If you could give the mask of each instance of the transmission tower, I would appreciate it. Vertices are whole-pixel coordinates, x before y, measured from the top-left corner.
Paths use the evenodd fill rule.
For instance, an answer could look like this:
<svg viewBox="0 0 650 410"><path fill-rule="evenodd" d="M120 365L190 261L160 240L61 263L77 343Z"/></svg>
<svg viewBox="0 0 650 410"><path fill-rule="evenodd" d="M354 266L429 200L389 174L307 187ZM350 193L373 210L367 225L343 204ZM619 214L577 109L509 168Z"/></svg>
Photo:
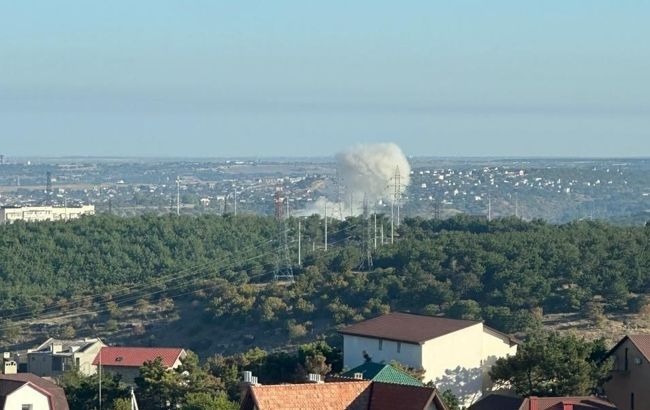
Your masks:
<svg viewBox="0 0 650 410"><path fill-rule="evenodd" d="M46 205L52 205L53 197L52 179L52 175L50 171L46 171L46 188L45 192L46 198Z"/></svg>
<svg viewBox="0 0 650 410"><path fill-rule="evenodd" d="M363 258L359 266L359 269L364 269L371 270L373 266L372 255L373 240L373 225L370 218L369 211L369 207L367 198L364 194L363 205L363 217L365 225L365 229L364 248L366 254L364 260Z"/></svg>
<svg viewBox="0 0 650 410"><path fill-rule="evenodd" d="M275 215L279 222L278 224L280 231L280 240L281 242L276 255L276 264L274 272L274 281L287 281L293 283L294 279L289 247L288 240L288 218L285 214L285 202L288 203L287 198L282 195L281 188L277 188L275 195Z"/></svg>

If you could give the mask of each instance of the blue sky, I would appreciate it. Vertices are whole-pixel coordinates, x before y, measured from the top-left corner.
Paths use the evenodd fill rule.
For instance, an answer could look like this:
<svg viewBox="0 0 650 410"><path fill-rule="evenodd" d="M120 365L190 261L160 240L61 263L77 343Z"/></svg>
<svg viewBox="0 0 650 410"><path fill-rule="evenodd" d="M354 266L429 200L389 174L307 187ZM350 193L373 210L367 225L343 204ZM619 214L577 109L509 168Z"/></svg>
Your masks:
<svg viewBox="0 0 650 410"><path fill-rule="evenodd" d="M132 156L328 156L355 143L396 142L409 155L456 156L650 156L650 10L650 2L640 1L393 1L174 1L154 0L96 2L23 0L0 2L0 153L10 156L65 156L69 155Z"/></svg>

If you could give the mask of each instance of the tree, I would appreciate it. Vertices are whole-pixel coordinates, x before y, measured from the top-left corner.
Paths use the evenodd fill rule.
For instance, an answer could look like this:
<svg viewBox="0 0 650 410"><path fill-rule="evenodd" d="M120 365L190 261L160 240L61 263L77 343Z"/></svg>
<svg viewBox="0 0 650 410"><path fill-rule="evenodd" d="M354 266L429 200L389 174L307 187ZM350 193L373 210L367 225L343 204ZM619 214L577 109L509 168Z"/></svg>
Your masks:
<svg viewBox="0 0 650 410"><path fill-rule="evenodd" d="M140 369L140 376L135 378L138 394L138 403L141 410L156 410L170 407L173 408L181 402L182 393L180 389L181 380L177 372L165 368L162 363L162 359L159 357L154 360L145 362Z"/></svg>
<svg viewBox="0 0 650 410"><path fill-rule="evenodd" d="M460 404L460 400L455 396L451 390L448 389L443 392L442 391L441 397L446 406L448 410L459 410L461 409Z"/></svg>
<svg viewBox="0 0 650 410"><path fill-rule="evenodd" d="M554 332L540 332L531 335L528 341L520 345L516 355L498 359L490 371L490 376L496 384L510 384L517 393L526 396L557 396L586 395L591 393L602 385L609 367L607 362L600 364L603 356L604 345L602 340L591 342L580 339L573 335L564 336Z"/></svg>
<svg viewBox="0 0 650 410"><path fill-rule="evenodd" d="M76 368L65 372L59 378L58 383L64 390L71 410L88 410L98 408L99 400L98 392L99 378L97 374L91 376L87 376L81 373ZM102 376L102 403L111 404L115 409L120 400L128 397L130 392L121 384L119 376L103 373Z"/></svg>
<svg viewBox="0 0 650 410"><path fill-rule="evenodd" d="M225 394L213 394L205 392L198 392L194 393L189 393L186 397L185 404L181 406L181 410L235 410L239 409L239 405L235 402L229 401Z"/></svg>

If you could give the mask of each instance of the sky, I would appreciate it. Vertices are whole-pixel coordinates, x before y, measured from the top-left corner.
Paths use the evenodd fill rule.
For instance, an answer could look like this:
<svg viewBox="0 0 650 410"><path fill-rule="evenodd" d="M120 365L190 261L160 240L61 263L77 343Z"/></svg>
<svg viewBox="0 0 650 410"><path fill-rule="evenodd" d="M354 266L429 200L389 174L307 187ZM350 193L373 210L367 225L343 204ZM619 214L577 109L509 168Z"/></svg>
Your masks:
<svg viewBox="0 0 650 410"><path fill-rule="evenodd" d="M296 157L333 155L351 145L394 141L408 156L650 157L650 2L638 0L455 1L287 1L153 0L69 1L20 0L0 2L0 153L8 156Z"/></svg>

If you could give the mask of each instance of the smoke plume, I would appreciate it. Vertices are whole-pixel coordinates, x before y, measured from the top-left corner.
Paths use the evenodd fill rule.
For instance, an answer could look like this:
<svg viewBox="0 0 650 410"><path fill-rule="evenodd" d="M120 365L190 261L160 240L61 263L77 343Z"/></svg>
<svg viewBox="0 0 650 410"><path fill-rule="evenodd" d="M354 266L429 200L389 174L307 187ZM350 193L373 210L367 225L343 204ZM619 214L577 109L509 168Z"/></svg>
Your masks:
<svg viewBox="0 0 650 410"><path fill-rule="evenodd" d="M381 143L379 144L358 145L337 154L336 156L338 172L347 194L356 196L361 202L364 195L371 201L376 201L384 199L392 199L398 182L401 195L410 181L410 166L405 156L399 147L393 143ZM397 169L399 173L399 181L396 177Z"/></svg>

